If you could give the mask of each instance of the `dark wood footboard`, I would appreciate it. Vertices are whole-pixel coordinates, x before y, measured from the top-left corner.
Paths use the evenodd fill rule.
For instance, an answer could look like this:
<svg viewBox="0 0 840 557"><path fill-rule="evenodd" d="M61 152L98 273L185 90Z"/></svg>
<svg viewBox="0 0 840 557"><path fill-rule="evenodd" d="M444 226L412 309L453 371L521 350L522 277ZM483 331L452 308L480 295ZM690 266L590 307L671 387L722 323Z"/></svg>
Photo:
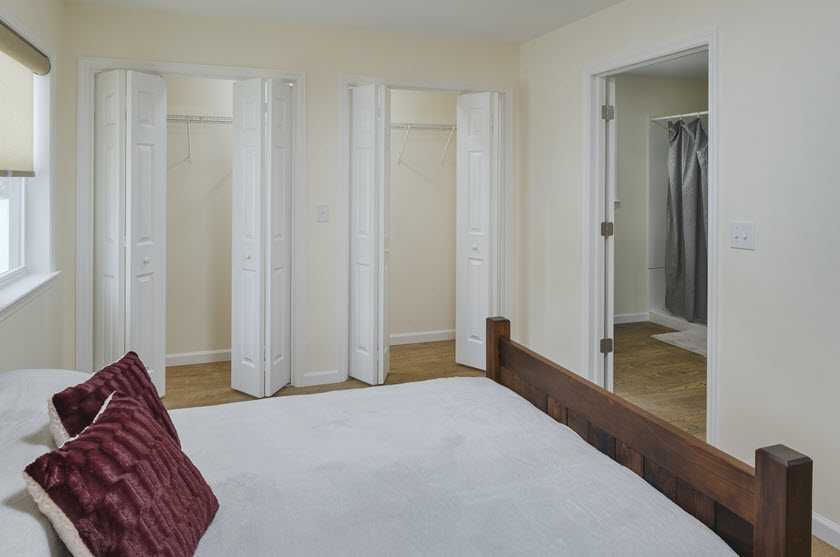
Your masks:
<svg viewBox="0 0 840 557"><path fill-rule="evenodd" d="M714 531L741 556L773 556L798 557L811 555L812 459L780 444L756 450L754 468L704 442L518 344L510 340L510 321L496 316L487 320L487 376L519 394L556 420L568 426L601 452L630 469Z"/></svg>

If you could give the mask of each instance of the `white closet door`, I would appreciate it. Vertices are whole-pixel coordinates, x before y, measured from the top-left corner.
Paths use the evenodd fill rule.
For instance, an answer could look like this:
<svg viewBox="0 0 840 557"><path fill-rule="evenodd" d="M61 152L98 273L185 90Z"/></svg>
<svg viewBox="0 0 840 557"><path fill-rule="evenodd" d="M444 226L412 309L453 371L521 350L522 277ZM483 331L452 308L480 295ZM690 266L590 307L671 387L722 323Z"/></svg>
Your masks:
<svg viewBox="0 0 840 557"><path fill-rule="evenodd" d="M165 324L166 162L167 103L166 98L166 81L163 77L128 71L126 85L127 98L126 131L127 142L126 157L126 233L127 237L126 336L127 349L136 351L145 365L160 395L165 395Z"/></svg>
<svg viewBox="0 0 840 557"><path fill-rule="evenodd" d="M458 99L457 116L458 139L457 143L456 246L456 363L484 370L486 366L486 330L485 321L491 310L491 259L490 200L493 176L492 167L492 123L494 115L494 95L490 93L461 94Z"/></svg>
<svg viewBox="0 0 840 557"><path fill-rule="evenodd" d="M231 386L235 389L257 397L264 396L263 348L264 344L264 278L262 262L263 237L265 232L262 215L262 197L265 173L264 154L265 120L264 87L262 78L234 82L233 91L233 145L232 268Z"/></svg>
<svg viewBox="0 0 840 557"><path fill-rule="evenodd" d="M370 384L377 384L377 324L379 317L377 300L379 275L377 271L377 253L379 246L377 239L378 211L377 132L377 85L365 85L352 87L350 94L351 103L350 172L350 249L349 375Z"/></svg>
<svg viewBox="0 0 840 557"><path fill-rule="evenodd" d="M98 370L120 358L125 352L125 251L123 237L125 233L125 141L126 111L125 86L126 75L123 69L98 74L95 79L95 101L94 124L95 145L94 168L94 314L93 371Z"/></svg>
<svg viewBox="0 0 840 557"><path fill-rule="evenodd" d="M389 313L390 309L389 299L390 293L389 281L390 269L390 119L390 90L380 85L376 94L380 100L379 105L378 132L381 145L377 169L380 174L379 182L380 200L380 243L379 256L381 263L379 267L379 313L378 324L379 338L378 361L378 383L383 385L390 369Z"/></svg>
<svg viewBox="0 0 840 557"><path fill-rule="evenodd" d="M266 255L266 358L265 395L270 396L290 382L291 376L291 215L293 122L292 117L293 88L290 83L278 79L268 80L268 116L267 120L269 152L268 161L268 181L266 207L267 250Z"/></svg>

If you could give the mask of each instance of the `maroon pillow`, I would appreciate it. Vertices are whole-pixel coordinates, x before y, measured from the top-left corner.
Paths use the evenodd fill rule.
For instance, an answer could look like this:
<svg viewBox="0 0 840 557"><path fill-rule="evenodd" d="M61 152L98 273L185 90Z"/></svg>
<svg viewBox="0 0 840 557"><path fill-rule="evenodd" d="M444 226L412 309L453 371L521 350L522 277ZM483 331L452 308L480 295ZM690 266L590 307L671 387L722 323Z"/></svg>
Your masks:
<svg viewBox="0 0 840 557"><path fill-rule="evenodd" d="M95 422L77 437L66 442L62 447L42 456L26 467L24 474L28 489L41 510L50 520L61 538L74 555L146 555L187 556L193 554L201 538L218 510L218 501L197 469L140 402L115 392Z"/></svg>
<svg viewBox="0 0 840 557"><path fill-rule="evenodd" d="M143 364L135 352L128 352L122 359L102 369L85 382L66 389L54 395L50 402L51 430L59 447L68 439L77 435L90 425L106 400L115 390L142 402L152 416L180 447L178 434Z"/></svg>

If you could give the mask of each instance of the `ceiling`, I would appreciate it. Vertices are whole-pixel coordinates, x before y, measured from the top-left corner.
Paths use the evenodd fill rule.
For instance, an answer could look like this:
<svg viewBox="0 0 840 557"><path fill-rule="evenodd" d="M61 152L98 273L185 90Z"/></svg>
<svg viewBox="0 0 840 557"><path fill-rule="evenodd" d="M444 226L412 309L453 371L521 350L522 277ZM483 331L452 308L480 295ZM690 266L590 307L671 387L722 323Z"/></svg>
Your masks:
<svg viewBox="0 0 840 557"><path fill-rule="evenodd" d="M624 73L626 74L653 77L665 77L685 79L708 79L708 51L703 51L645 66Z"/></svg>
<svg viewBox="0 0 840 557"><path fill-rule="evenodd" d="M618 3L622 0L276 0L68 0L72 3L93 4L142 10L175 12L188 14L273 20L288 23L345 27L368 30L428 35L476 40L484 40L517 43L531 39Z"/></svg>

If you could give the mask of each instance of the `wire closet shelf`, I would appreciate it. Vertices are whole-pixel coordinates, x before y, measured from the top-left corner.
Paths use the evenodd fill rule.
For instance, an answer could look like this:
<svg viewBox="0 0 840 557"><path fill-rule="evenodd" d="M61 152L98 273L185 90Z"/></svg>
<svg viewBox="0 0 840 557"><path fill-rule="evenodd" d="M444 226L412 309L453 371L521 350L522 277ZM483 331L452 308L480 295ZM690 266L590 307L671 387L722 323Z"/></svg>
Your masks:
<svg viewBox="0 0 840 557"><path fill-rule="evenodd" d="M167 116L167 121L174 122L182 122L186 123L187 129L188 156L187 161L192 164L191 134L190 123L217 124L232 124L234 118L230 117L208 116L173 114L172 114Z"/></svg>
<svg viewBox="0 0 840 557"><path fill-rule="evenodd" d="M405 122L400 122L396 123L391 123L390 127L394 129L405 129L406 131L397 161L397 165L401 164L402 157L410 134L413 129L418 130L450 131L447 142L440 160L440 164L444 164L447 153L453 136L457 128L456 124L421 123Z"/></svg>

